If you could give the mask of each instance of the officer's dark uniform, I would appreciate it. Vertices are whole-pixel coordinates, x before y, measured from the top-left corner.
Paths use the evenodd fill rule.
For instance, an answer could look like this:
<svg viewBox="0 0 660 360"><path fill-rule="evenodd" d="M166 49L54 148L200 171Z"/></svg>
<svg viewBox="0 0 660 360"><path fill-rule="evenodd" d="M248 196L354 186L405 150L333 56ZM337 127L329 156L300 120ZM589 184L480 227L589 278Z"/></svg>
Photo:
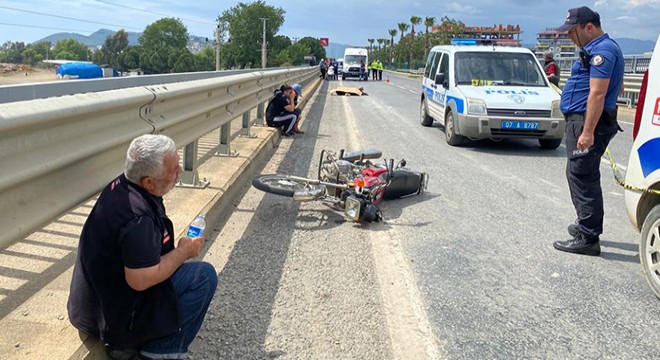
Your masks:
<svg viewBox="0 0 660 360"><path fill-rule="evenodd" d="M570 77L563 88L561 98L561 109L567 122L565 138L568 156L566 173L572 200L578 216L575 237L583 236L586 243L597 243L603 230L603 201L600 180L600 160L609 142L620 128L617 123L617 98L623 82L624 60L622 53L618 46L606 33L590 41L584 48L585 54L573 64ZM583 131L590 86L590 78L609 78L610 80L605 99L603 112L594 131L594 145L588 149L577 150L577 141Z"/></svg>

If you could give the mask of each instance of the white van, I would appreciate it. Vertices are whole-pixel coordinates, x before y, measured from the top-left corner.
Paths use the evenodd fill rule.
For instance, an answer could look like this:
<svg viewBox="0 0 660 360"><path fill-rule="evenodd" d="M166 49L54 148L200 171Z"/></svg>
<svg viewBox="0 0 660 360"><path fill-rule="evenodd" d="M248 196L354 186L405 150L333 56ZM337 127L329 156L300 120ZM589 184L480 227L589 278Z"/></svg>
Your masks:
<svg viewBox="0 0 660 360"><path fill-rule="evenodd" d="M639 257L646 279L656 296L660 299L660 36L659 36L646 74L642 86L637 107L633 132L634 141L629 157L625 180L628 186L624 192L624 197L628 215L632 223L641 233L641 239L639 247ZM643 189L650 189L650 191L639 191Z"/></svg>
<svg viewBox="0 0 660 360"><path fill-rule="evenodd" d="M453 146L461 144L466 138L470 140L512 138L537 138L542 148L555 149L561 144L565 129L565 121L560 109L560 96L550 85L540 64L535 56L528 48L496 46L472 39L457 39L452 45L436 46L430 51L423 75L420 111L421 125L431 126L434 120L444 125L446 142Z"/></svg>
<svg viewBox="0 0 660 360"><path fill-rule="evenodd" d="M348 77L356 77L363 80L368 81L368 74L366 71L368 64L368 54L367 49L363 48L346 48L344 52L343 64L342 71L342 80L344 80ZM364 64L365 71L361 73L361 60Z"/></svg>

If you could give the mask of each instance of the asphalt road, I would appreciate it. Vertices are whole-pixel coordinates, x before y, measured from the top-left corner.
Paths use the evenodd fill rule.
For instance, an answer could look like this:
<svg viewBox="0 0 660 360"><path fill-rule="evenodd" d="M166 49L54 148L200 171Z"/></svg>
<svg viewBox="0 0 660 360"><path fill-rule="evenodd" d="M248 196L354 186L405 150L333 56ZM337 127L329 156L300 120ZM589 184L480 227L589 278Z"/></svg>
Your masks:
<svg viewBox="0 0 660 360"><path fill-rule="evenodd" d="M379 148L385 157L406 158L409 167L430 174L428 192L420 196L383 203L384 222L362 226L344 222L340 216L319 203L302 203L250 189L219 236L232 239L228 261L220 274L220 286L205 323L191 351L193 359L238 358L314 358L371 359L404 358L483 359L488 358L637 359L658 357L655 334L660 333L660 302L648 290L638 262L638 233L632 228L625 213L622 190L614 181L608 164L602 162L605 218L601 257L587 257L554 251L552 241L568 239L566 228L575 218L565 178L565 146L545 151L533 140L480 141L453 148L445 143L443 129L438 123L429 128L419 125L419 80L390 75L390 82L343 81L344 86L361 86L370 96L344 97L328 95L341 82L325 82L312 102L303 127L307 134L283 141L264 172L315 176L320 149ZM631 145L632 119L626 114L620 118L624 132L616 136L610 147L617 162L625 166Z"/></svg>

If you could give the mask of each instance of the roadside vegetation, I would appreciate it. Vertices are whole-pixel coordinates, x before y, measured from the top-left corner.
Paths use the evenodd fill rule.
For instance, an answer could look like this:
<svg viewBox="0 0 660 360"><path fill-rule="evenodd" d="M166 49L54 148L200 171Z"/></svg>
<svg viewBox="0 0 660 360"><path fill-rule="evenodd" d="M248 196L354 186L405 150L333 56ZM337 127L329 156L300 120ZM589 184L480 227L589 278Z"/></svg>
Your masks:
<svg viewBox="0 0 660 360"><path fill-rule="evenodd" d="M295 42L287 36L277 34L284 21L286 12L282 8L270 6L263 1L249 3L240 2L217 17L217 27L214 39L208 39L207 46L197 52L192 52L186 47L189 36L186 26L177 18L162 18L146 27L135 46L129 46L128 33L122 29L107 37L104 44L98 49L92 49L73 39L61 40L54 44L43 42L30 44L9 41L0 46L0 62L48 68L53 66L41 62L48 59L63 59L75 61L89 61L124 72L139 68L146 74L158 74L216 70L216 44L220 44L219 69L246 68L261 68L261 45L263 34L263 18L267 18L266 39L268 45L267 58L267 67L275 67L308 64L310 55L317 61L326 57L326 52L317 38L304 37ZM396 28L387 30L387 37L367 40L371 59L379 59L388 68L416 68L423 67L430 48L435 45L449 43L451 38L460 36L464 29L464 23L445 17L436 25L436 18L411 16L410 22L398 23ZM436 32L432 31L435 24Z"/></svg>

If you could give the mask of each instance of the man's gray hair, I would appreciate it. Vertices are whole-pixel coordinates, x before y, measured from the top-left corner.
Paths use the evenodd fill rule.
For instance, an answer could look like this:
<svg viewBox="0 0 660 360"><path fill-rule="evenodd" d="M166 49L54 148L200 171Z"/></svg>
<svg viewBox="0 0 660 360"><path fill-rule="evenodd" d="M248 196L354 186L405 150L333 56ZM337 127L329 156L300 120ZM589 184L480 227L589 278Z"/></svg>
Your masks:
<svg viewBox="0 0 660 360"><path fill-rule="evenodd" d="M134 183L138 183L144 176L157 177L161 175L163 171L164 156L176 152L176 147L174 141L170 138L164 135L146 134L133 139L127 151L125 166L125 175L127 179Z"/></svg>
<svg viewBox="0 0 660 360"><path fill-rule="evenodd" d="M545 52L544 53L544 58L550 59L554 59L554 55L552 51L547 51Z"/></svg>

